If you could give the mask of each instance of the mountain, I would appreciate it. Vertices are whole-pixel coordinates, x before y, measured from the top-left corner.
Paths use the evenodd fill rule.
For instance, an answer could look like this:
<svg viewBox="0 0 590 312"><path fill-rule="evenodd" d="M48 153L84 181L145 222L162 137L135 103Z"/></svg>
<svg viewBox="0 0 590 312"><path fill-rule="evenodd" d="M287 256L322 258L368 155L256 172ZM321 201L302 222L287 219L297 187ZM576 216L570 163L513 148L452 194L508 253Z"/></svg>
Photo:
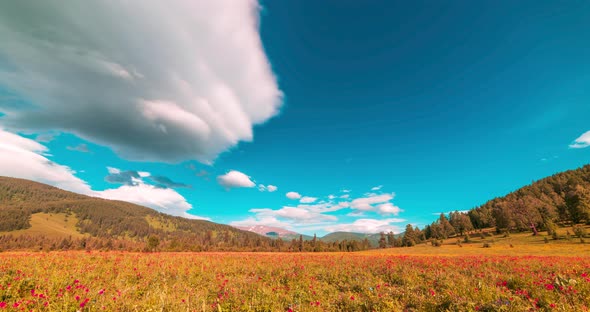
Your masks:
<svg viewBox="0 0 590 312"><path fill-rule="evenodd" d="M326 235L320 238L321 241L328 242L334 242L346 240L347 241L362 241L366 238L372 246L374 247L378 246L378 243L380 238L380 234L368 234L364 233L344 232L334 232Z"/></svg>
<svg viewBox="0 0 590 312"><path fill-rule="evenodd" d="M5 177L0 177L0 248L8 249L21 248L44 249L99 248L136 250L148 247L171 250L265 250L274 248L273 240L248 231L244 231L233 227L202 220L193 220L160 213L152 209L125 202L90 197L66 191L47 185L27 180ZM150 239L152 246L147 246Z"/></svg>
<svg viewBox="0 0 590 312"><path fill-rule="evenodd" d="M281 228L277 227L268 226L260 225L256 225L252 226L234 226L234 227L242 230L256 233L260 235L276 238L293 237L299 235L298 233Z"/></svg>

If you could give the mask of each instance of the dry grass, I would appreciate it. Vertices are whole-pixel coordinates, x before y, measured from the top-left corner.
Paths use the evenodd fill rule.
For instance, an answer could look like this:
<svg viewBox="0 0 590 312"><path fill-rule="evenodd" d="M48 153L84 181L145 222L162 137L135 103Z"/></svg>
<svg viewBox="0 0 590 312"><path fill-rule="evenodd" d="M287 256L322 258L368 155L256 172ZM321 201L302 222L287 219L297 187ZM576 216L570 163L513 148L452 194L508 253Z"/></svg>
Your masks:
<svg viewBox="0 0 590 312"><path fill-rule="evenodd" d="M31 227L24 230L19 230L8 232L0 232L0 235L5 234L10 234L15 236L26 235L38 235L53 238L69 237L78 238L85 236L77 231L76 226L78 219L73 215L67 216L63 213L55 213L51 214L47 213L38 213L32 214L30 222Z"/></svg>

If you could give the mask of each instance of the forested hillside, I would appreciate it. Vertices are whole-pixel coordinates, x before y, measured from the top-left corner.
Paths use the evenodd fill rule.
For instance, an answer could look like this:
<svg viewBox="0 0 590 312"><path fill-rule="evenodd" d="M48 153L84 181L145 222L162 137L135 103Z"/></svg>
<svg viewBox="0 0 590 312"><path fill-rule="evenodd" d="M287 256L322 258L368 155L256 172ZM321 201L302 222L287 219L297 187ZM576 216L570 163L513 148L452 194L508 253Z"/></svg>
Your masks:
<svg viewBox="0 0 590 312"><path fill-rule="evenodd" d="M27 249L44 250L67 249L119 249L123 250L218 251L358 251L361 245L345 241L325 243L318 240L308 241L297 239L286 241L270 238L222 224L167 215L148 208L125 202L108 200L80 195L43 184L21 179L0 177L0 249ZM31 227L32 215L43 217L37 219L54 221L57 214L63 214L63 227L66 227L68 218L77 220L73 235L64 235L57 237L46 235L32 235L26 231Z"/></svg>
<svg viewBox="0 0 590 312"><path fill-rule="evenodd" d="M448 215L441 214L437 220L423 229L415 228L410 225L407 226L403 236L398 239L387 240L385 245L396 246L412 246L423 241L433 239L439 240L454 236L462 236L468 232L486 228L495 228L497 233L504 233L528 231L536 235L540 231L548 231L550 235L555 232L556 228L563 225L590 224L590 164L578 169L562 172L535 182L530 185L521 188L503 197L493 199L466 212L453 212ZM584 227L573 227L583 232ZM578 233L577 237L586 235Z"/></svg>

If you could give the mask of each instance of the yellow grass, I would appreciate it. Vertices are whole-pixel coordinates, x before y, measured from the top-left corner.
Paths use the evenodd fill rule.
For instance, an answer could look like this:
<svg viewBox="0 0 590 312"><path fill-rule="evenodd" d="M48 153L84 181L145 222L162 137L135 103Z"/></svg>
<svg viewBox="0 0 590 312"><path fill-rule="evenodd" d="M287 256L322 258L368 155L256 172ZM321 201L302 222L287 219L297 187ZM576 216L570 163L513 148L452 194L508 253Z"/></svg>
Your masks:
<svg viewBox="0 0 590 312"><path fill-rule="evenodd" d="M38 213L32 214L30 222L31 227L27 229L8 232L0 232L0 234L10 234L15 236L26 235L40 235L53 238L60 237L70 237L77 238L85 236L77 231L76 226L78 219L73 215L67 216L63 213Z"/></svg>

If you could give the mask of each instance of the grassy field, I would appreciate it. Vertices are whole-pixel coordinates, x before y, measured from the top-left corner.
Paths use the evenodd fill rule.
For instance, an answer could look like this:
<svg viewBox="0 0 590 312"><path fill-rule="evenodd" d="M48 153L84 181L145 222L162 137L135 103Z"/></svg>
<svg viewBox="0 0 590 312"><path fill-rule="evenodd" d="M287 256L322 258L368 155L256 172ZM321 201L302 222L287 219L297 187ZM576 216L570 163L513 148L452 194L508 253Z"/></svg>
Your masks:
<svg viewBox="0 0 590 312"><path fill-rule="evenodd" d="M78 219L73 215L66 216L64 213L36 213L31 216L30 223L31 227L27 229L8 232L0 232L0 235L5 234L10 234L15 236L27 234L28 235L43 235L43 236L59 238L64 237L71 237L75 238L85 236L76 230L76 224L78 223Z"/></svg>
<svg viewBox="0 0 590 312"><path fill-rule="evenodd" d="M398 248L356 253L138 253L113 252L0 252L0 309L30 311L307 311L525 311L529 310L588 311L590 294L590 261L588 245L565 240L546 243L527 233L504 238L495 238L491 248L483 248L480 241L458 247L451 239L441 247L422 245L410 248ZM527 239L534 242L523 244Z"/></svg>

